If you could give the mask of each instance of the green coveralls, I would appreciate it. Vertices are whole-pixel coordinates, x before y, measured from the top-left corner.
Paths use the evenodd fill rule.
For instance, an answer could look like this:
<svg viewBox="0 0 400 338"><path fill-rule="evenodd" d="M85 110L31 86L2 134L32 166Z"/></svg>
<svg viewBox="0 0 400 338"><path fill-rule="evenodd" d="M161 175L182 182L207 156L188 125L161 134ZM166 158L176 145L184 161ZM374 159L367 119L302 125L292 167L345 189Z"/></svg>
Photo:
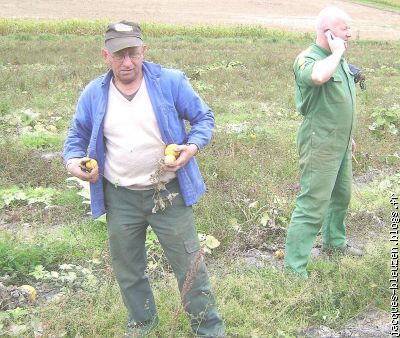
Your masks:
<svg viewBox="0 0 400 338"><path fill-rule="evenodd" d="M355 112L355 84L346 60L342 58L335 72L329 81L319 86L314 84L311 78L314 62L327 58L331 53L313 43L309 48L302 52L296 59L293 66L296 80L296 108L304 116L304 120L298 131L297 143L301 173L300 183L301 189L296 201L294 210L288 230L285 253L285 268L307 277L306 267L317 235L322 225L323 239L323 249L346 247L345 225L344 221L351 196L352 170L352 159L351 155L352 135Z"/></svg>

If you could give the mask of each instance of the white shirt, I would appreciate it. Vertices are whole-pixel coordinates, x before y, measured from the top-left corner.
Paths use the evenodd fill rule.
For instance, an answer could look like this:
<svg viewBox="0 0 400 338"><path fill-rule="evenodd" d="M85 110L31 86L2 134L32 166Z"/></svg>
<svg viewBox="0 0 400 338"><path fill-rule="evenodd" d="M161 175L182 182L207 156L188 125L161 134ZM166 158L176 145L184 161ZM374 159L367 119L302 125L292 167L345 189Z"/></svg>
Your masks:
<svg viewBox="0 0 400 338"><path fill-rule="evenodd" d="M158 166L159 161L163 158L165 145L162 140L161 135L152 105L147 90L145 79L143 78L141 85L134 98L130 101L125 98L114 85L112 80L110 84L108 104L104 121L105 153L105 168L104 175L107 180L114 184L132 189L143 190L153 188L150 178L155 172ZM163 172L161 176L161 182L168 182L177 175L172 172Z"/></svg>

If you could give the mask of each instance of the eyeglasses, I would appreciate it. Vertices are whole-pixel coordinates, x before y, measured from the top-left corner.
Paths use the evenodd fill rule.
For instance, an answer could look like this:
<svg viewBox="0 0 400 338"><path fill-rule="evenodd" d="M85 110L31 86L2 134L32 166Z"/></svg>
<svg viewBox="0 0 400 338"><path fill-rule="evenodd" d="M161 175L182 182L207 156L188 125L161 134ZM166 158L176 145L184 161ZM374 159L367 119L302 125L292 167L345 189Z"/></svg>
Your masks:
<svg viewBox="0 0 400 338"><path fill-rule="evenodd" d="M112 53L111 56L115 61L120 62L122 63L125 59L126 56L129 56L128 57L131 61L132 62L139 60L142 56L144 54L140 53L136 53L130 52L124 51L126 52L120 52Z"/></svg>

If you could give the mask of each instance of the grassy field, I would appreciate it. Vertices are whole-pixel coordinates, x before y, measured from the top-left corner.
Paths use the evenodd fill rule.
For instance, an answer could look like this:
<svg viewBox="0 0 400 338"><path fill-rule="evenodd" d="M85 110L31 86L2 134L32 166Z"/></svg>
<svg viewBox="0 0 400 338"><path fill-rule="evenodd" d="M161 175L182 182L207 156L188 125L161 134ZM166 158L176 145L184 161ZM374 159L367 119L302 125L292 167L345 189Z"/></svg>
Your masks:
<svg viewBox="0 0 400 338"><path fill-rule="evenodd" d="M385 10L388 10L393 11L399 13L400 11L400 3L396 0L353 0L350 2L364 4L373 7Z"/></svg>
<svg viewBox="0 0 400 338"><path fill-rule="evenodd" d="M217 27L154 25L143 25L149 48L146 59L185 71L192 84L214 111L217 124L216 133L210 145L197 156L208 188L207 194L195 208L198 232L216 237L221 243L207 259L219 308L225 320L229 337L294 337L302 329L318 324L337 328L372 308L389 312L389 262L390 193L399 193L399 173L400 61L392 56L400 54L400 43L354 41L348 51L348 60L364 70L367 77L367 91L358 93L357 157L358 165L354 165L355 187L347 224L349 238L365 248L366 254L358 259L337 256L329 260L317 258L309 266L310 278L305 282L281 273L282 262L274 256L275 250L283 248L285 233L297 193L298 167L295 145L296 132L302 118L294 110L292 64L294 57L312 41L312 37L243 26ZM69 22L39 24L33 21L0 20L0 133L0 282L9 287L30 284L38 290L38 300L0 311L0 335L32 337L42 331L46 337L115 337L123 335L126 315L111 269L104 222L90 220L84 191L69 181L61 160L62 145L69 127L78 95L89 81L107 70L100 57L104 22ZM175 337L191 337L188 321L183 314L179 316L177 328L173 328L175 310L179 303L176 283L157 243L150 232L146 245L149 251L149 273L152 278L161 323L152 337L167 337L172 329ZM255 250L270 258L261 268L249 263L244 257Z"/></svg>

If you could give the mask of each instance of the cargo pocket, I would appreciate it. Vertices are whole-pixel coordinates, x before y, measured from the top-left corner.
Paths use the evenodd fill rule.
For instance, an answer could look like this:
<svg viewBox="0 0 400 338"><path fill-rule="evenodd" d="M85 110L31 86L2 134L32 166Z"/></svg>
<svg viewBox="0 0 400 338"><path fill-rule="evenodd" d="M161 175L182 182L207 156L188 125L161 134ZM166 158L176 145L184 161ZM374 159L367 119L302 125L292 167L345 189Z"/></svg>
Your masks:
<svg viewBox="0 0 400 338"><path fill-rule="evenodd" d="M338 155L336 137L336 129L329 131L313 131L311 137L312 152L311 155L311 169L319 171L329 171L333 170L337 167L338 163Z"/></svg>
<svg viewBox="0 0 400 338"><path fill-rule="evenodd" d="M184 241L184 245L187 253L193 253L199 250L200 250L200 243L198 237L196 237Z"/></svg>

